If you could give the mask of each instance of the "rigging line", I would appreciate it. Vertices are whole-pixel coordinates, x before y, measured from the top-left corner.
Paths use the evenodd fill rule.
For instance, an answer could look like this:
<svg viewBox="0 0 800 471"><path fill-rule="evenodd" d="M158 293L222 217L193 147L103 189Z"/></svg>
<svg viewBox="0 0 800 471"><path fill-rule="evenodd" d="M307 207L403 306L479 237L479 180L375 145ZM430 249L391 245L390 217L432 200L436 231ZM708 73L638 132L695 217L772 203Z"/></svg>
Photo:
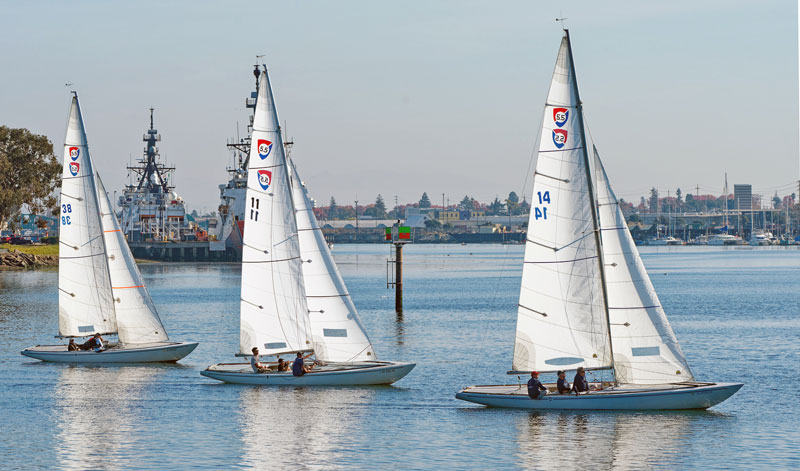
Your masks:
<svg viewBox="0 0 800 471"><path fill-rule="evenodd" d="M79 201L83 201L83 199L82 197L78 197L72 196L68 194L62 192L61 195L61 196L65 196L76 200Z"/></svg>
<svg viewBox="0 0 800 471"><path fill-rule="evenodd" d="M538 128L533 147L531 151L523 185L521 192L522 195L525 195L527 190L526 189L528 180L531 173L531 168L533 164L534 158L538 150L541 146L540 143L541 133L543 125L544 119L544 114L542 114L542 118L540 119ZM510 215L510 211L507 207L507 211L509 211L509 217Z"/></svg>
<svg viewBox="0 0 800 471"><path fill-rule="evenodd" d="M503 263L495 286L495 290L490 304L492 307L489 313L488 319L497 311L497 305L496 301L502 279L502 278L508 257L510 246L506 246L506 251L503 258ZM478 350L478 355L476 356L476 360L473 366L472 376L475 376L479 362L481 361L484 344L489 330L488 328L484 330Z"/></svg>

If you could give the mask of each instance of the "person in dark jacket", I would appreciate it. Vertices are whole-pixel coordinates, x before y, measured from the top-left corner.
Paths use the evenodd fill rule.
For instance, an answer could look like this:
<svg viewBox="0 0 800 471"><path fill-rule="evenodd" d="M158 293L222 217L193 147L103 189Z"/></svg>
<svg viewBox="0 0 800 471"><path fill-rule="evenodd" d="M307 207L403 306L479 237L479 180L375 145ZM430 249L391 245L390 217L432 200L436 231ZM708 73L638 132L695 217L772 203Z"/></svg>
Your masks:
<svg viewBox="0 0 800 471"><path fill-rule="evenodd" d="M571 388L569 382L565 379L566 373L562 370L557 372L557 376L558 374L557 388L559 394L568 394Z"/></svg>
<svg viewBox="0 0 800 471"><path fill-rule="evenodd" d="M579 367L573 381L572 391L576 393L576 395L582 392L589 392L589 385L587 380L585 376L585 371L583 367Z"/></svg>
<svg viewBox="0 0 800 471"><path fill-rule="evenodd" d="M304 359L308 358L314 354L314 352L309 353L304 357L301 352L297 352L297 356L292 365L292 372L294 376L302 376L307 373L311 373L312 366L308 366L304 365Z"/></svg>
<svg viewBox="0 0 800 471"><path fill-rule="evenodd" d="M531 379L527 382L528 391L528 395L533 399L541 399L547 395L548 391L538 379L539 373L534 370L531 374Z"/></svg>

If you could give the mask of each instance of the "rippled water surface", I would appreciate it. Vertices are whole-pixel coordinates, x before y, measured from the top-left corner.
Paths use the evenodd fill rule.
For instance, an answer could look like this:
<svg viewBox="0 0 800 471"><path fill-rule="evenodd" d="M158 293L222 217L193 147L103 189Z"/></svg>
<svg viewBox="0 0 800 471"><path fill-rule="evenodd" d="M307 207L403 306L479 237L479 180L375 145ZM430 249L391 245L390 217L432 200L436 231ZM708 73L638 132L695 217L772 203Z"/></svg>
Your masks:
<svg viewBox="0 0 800 471"><path fill-rule="evenodd" d="M20 356L18 351L33 344L53 342L57 329L57 273L53 271L0 272L0 461L5 469L170 468L349 469L414 468L463 469L497 468L600 469L761 467L800 468L797 404L800 385L795 369L800 358L800 249L651 248L643 251L643 258L697 379L746 383L743 390L708 412L568 413L488 409L456 400L453 394L463 386L517 381L504 373L510 367L523 248L516 246L408 246L405 251L405 312L401 319L395 315L393 294L385 288L387 246L336 246L333 252L380 359L417 362L412 373L392 387L326 388L277 388L224 385L198 375L208 364L232 360L238 344L239 266L232 264L145 264L139 265L172 339L201 342L196 351L177 365L90 367L43 363Z"/></svg>

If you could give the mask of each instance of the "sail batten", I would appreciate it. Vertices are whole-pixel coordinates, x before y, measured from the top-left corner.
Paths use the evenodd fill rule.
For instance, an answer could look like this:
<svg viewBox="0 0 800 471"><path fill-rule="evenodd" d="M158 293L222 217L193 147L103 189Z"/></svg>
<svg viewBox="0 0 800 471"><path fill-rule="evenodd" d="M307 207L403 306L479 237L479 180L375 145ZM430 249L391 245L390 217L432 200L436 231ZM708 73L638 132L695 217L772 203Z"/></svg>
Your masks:
<svg viewBox="0 0 800 471"><path fill-rule="evenodd" d="M302 351L313 349L313 344L303 281L294 204L292 197L291 186L277 112L268 72L264 70L261 74L253 126L251 147L247 165L248 179L245 206L245 227L242 251L242 273L240 315L240 355L250 355L252 347L258 347L261 354L277 354L289 351Z"/></svg>

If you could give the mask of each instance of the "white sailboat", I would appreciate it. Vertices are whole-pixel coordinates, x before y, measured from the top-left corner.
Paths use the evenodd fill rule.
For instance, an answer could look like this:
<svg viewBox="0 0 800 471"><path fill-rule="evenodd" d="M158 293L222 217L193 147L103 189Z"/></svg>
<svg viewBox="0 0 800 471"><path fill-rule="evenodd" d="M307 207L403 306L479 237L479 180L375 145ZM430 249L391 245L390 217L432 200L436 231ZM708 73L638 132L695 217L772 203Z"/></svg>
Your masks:
<svg viewBox="0 0 800 471"><path fill-rule="evenodd" d="M118 342L110 343L101 351L69 351L66 345L39 345L22 350L22 355L46 361L77 363L175 362L193 351L197 343L171 342L161 322L115 216L110 201L99 177L93 169L77 94L72 99L65 142L61 197L61 215L59 238L59 338L91 337L95 334L118 336Z"/></svg>
<svg viewBox="0 0 800 471"><path fill-rule="evenodd" d="M313 213L307 193L286 155L269 76L265 68L260 77L249 161L243 249L240 315L240 343L238 356L251 356L252 347L258 347L260 355L273 356L313 352L317 364L311 373L296 377L290 372L278 372L274 361L270 371L255 373L248 363L225 363L212 365L200 373L205 376L230 383L273 385L349 385L390 384L404 377L415 365L408 363L378 361Z"/></svg>
<svg viewBox="0 0 800 471"><path fill-rule="evenodd" d="M532 409L704 409L723 401L740 389L742 384L699 382L695 381L640 258L596 150L590 155L584 131L582 108L575 76L569 33L565 29L546 103L538 159L534 177L532 205L519 302L512 374L521 375L535 371L546 373L583 368L601 376L589 393L553 395L554 384L546 385L552 393L537 401L529 398L524 384L467 387L455 395L459 399L490 406Z"/></svg>

